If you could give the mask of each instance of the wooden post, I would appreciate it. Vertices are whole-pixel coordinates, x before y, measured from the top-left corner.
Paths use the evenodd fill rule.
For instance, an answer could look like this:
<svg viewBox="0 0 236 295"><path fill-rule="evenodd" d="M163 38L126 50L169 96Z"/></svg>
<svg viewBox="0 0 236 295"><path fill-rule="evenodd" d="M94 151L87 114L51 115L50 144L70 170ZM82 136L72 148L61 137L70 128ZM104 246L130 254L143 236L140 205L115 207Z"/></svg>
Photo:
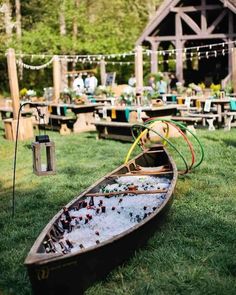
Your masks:
<svg viewBox="0 0 236 295"><path fill-rule="evenodd" d="M13 118L17 120L20 105L19 100L19 89L18 82L17 69L16 64L15 53L14 49L10 48L7 52L7 59L8 71L10 90L12 100L13 110Z"/></svg>
<svg viewBox="0 0 236 295"><path fill-rule="evenodd" d="M142 94L143 90L143 59L142 46L138 46L136 47L135 58L135 68L136 86L136 93L138 93Z"/></svg>
<svg viewBox="0 0 236 295"><path fill-rule="evenodd" d="M104 87L106 80L106 67L105 62L106 61L102 60L100 62L100 71L101 85L103 85Z"/></svg>
<svg viewBox="0 0 236 295"><path fill-rule="evenodd" d="M232 57L232 78L234 93L236 92L236 48L233 48Z"/></svg>
<svg viewBox="0 0 236 295"><path fill-rule="evenodd" d="M159 42L157 42L153 41L151 44L151 51L152 49L151 58L151 73L157 73L158 71L158 56L157 49L158 51Z"/></svg>
<svg viewBox="0 0 236 295"><path fill-rule="evenodd" d="M181 14L177 13L175 19L176 40L176 49L181 49L177 51L176 52L176 75L179 81L182 82L183 82L183 45L183 41L181 40L182 34L183 36L182 25L180 15Z"/></svg>
<svg viewBox="0 0 236 295"><path fill-rule="evenodd" d="M60 66L60 61L58 56L54 56L53 63L53 84L54 90L53 101L54 103L58 103L60 95L60 84L61 80L60 73L61 75Z"/></svg>
<svg viewBox="0 0 236 295"><path fill-rule="evenodd" d="M67 68L68 66L67 58L65 57L61 59L60 64L60 68L61 72L60 77L61 78L60 85L60 91L63 92L65 88L69 87L68 86L68 81L67 74L66 74L68 70Z"/></svg>
<svg viewBox="0 0 236 295"><path fill-rule="evenodd" d="M176 75L179 81L182 82L183 82L183 49L182 45L183 46L181 41L179 40L177 40L176 44L176 48L181 49L176 52Z"/></svg>

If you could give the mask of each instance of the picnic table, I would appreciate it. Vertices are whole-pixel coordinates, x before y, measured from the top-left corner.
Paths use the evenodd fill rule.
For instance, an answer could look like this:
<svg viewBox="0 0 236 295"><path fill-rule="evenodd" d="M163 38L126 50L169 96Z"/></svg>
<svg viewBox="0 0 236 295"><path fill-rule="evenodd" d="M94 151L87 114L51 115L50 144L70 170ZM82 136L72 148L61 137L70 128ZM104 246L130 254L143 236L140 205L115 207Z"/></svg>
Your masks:
<svg viewBox="0 0 236 295"><path fill-rule="evenodd" d="M2 120L9 118L13 118L13 108L8 106L1 106L0 108L0 112ZM21 112L22 116L32 115L31 114L33 113L29 110L26 110Z"/></svg>
<svg viewBox="0 0 236 295"><path fill-rule="evenodd" d="M138 122L142 122L149 118L158 117L171 117L172 115L176 115L177 109L177 105L164 105L159 107L139 106L109 106L97 107L97 119L94 124L98 133L98 138L106 138L119 140L126 141L131 141L133 140L131 131L131 127Z"/></svg>

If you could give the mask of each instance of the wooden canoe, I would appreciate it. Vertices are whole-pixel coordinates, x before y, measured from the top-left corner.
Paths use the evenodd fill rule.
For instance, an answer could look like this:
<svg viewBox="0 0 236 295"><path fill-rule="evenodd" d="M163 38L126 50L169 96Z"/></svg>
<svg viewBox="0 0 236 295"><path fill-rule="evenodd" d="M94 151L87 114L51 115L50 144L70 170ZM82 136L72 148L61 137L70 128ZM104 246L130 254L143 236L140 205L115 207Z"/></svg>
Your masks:
<svg viewBox="0 0 236 295"><path fill-rule="evenodd" d="M32 247L25 261L32 287L33 294L43 295L76 294L83 294L84 290L96 280L103 277L116 266L126 260L136 249L144 244L152 232L156 230L161 221L164 214L171 205L173 198L173 193L177 179L177 171L176 166L173 160L162 145L158 145L145 151L127 163L121 166L95 183L68 204L56 214L43 230ZM113 198L122 198L122 199L141 196L142 199L147 196L153 203L153 197L161 196L162 200L157 206L153 207L151 211L135 220L136 223L131 224L129 228L118 234L114 232L110 237L96 244L85 247L81 246L80 250L74 250L65 254L60 251L45 248L45 244L51 237L54 243L61 239L56 228L65 212L65 208L72 212L72 209L77 208L78 212L73 211L77 214L81 209L81 203L85 203L93 194L95 200L101 196L107 199L108 204ZM147 190L138 188L135 185L124 188L117 192L117 197L112 190L108 192L101 191L101 187L107 187L112 185L125 177L150 177L155 180L152 189ZM163 189L154 185L164 180L169 182L168 188ZM122 215L117 214L117 222ZM96 222L96 215L94 215L93 222ZM105 215L109 216L108 208ZM121 208L126 209L124 204ZM137 202L134 206L139 206ZM91 242L90 237L87 241Z"/></svg>

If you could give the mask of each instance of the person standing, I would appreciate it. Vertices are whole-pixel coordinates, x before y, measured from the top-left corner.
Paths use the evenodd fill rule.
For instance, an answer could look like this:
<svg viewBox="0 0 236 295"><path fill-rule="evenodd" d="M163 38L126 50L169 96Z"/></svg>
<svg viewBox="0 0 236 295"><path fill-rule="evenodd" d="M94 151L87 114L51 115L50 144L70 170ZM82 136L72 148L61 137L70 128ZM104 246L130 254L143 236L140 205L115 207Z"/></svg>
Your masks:
<svg viewBox="0 0 236 295"><path fill-rule="evenodd" d="M86 93L89 93L90 82L90 78L91 78L89 73L88 73L86 78L85 79L85 84L84 82L85 85Z"/></svg>
<svg viewBox="0 0 236 295"><path fill-rule="evenodd" d="M128 85L132 87L135 87L136 85L136 79L134 75L135 74L132 74L128 81Z"/></svg>
<svg viewBox="0 0 236 295"><path fill-rule="evenodd" d="M167 92L167 82L163 80L163 77L160 77L160 81L157 82L157 89L160 95L161 94L166 94Z"/></svg>
<svg viewBox="0 0 236 295"><path fill-rule="evenodd" d="M91 75L89 79L89 84L88 93L90 94L94 94L96 88L98 84L98 81L94 74L95 73L91 73Z"/></svg>
<svg viewBox="0 0 236 295"><path fill-rule="evenodd" d="M84 91L84 82L81 74L77 75L79 76L76 76L75 80L73 82L73 89L76 93L76 95L82 95Z"/></svg>
<svg viewBox="0 0 236 295"><path fill-rule="evenodd" d="M174 74L171 74L170 77L170 84L169 84L171 92L172 91L176 91L177 90L177 86L176 83L178 83L178 80Z"/></svg>

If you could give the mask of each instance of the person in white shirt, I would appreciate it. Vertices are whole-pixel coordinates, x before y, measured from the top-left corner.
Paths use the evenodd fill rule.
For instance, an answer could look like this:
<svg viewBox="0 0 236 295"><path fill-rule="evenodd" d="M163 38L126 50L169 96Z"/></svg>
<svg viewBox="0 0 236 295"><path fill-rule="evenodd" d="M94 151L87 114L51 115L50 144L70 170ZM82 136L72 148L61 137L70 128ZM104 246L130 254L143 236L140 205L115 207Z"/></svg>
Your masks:
<svg viewBox="0 0 236 295"><path fill-rule="evenodd" d="M76 95L82 95L82 94L84 91L84 82L81 74L78 76L77 76L73 82L73 89L76 93Z"/></svg>
<svg viewBox="0 0 236 295"><path fill-rule="evenodd" d="M91 75L89 79L89 84L88 93L90 94L94 94L96 88L98 84L98 81L94 74L95 73L91 73Z"/></svg>
<svg viewBox="0 0 236 295"><path fill-rule="evenodd" d="M132 87L135 87L136 83L136 79L133 74L132 74L128 81L128 85Z"/></svg>

